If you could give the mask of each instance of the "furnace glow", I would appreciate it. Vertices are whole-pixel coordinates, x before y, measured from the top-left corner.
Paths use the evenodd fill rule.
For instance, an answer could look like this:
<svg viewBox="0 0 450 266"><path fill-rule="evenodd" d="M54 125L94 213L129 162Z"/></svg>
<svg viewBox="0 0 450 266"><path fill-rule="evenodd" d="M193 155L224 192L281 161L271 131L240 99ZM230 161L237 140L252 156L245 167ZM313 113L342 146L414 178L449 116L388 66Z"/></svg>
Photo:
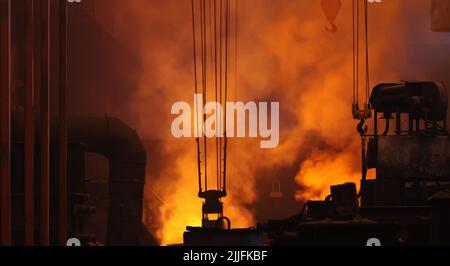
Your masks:
<svg viewBox="0 0 450 266"><path fill-rule="evenodd" d="M223 106L217 102L210 102L204 103L204 99L202 94L194 94L194 113L190 104L186 102L178 102L173 105L171 113L179 116L173 121L171 129L173 136L177 138L190 138L193 136L197 138L201 137L212 138L223 137L232 138L236 137L241 138L255 138L259 137L262 139L260 146L263 149L272 149L278 147L279 143L279 112L280 106L279 102L271 102L270 115L268 108L269 103L265 102L256 103L252 102L245 103L241 102L228 102ZM270 129L269 126L269 114L270 116ZM248 128L246 125L248 121ZM247 114L249 119L247 120Z"/></svg>

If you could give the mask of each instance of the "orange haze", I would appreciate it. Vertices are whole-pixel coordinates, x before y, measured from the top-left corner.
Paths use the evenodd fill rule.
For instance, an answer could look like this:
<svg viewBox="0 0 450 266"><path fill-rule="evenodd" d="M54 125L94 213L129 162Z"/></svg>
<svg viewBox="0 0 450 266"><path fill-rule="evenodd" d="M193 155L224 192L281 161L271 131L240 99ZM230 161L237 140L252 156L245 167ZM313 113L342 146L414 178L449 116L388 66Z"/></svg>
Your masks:
<svg viewBox="0 0 450 266"><path fill-rule="evenodd" d="M238 0L240 13L239 20L238 95L232 95L232 100L249 101L280 101L281 107L280 147L272 150L260 150L259 141L246 139L230 140L229 165L229 196L225 201L225 214L231 218L234 227L254 227L256 222L250 206L256 201L259 178L255 172L298 163L298 173L293 176L298 184L297 200L325 198L332 183L357 182L360 178L360 141L356 131L356 122L351 118L352 84L352 54L351 1L343 0L342 9L336 21L339 30L333 35L324 30L327 23L319 1L303 0ZM137 130L144 139L156 139L162 142L159 152L162 158L149 158L147 200L152 201L157 195L160 199L150 211L157 217L153 222L162 245L181 242L186 225L201 225L201 201L196 198L198 187L197 181L196 148L194 139L176 140L170 135L170 125L174 117L170 115L171 105L178 101L192 101L194 92L193 77L190 0L128 0L117 19L114 30L116 35L125 36L137 41L131 45L137 49L142 61L140 84L129 106L138 120ZM385 0L379 4L371 4L370 33L372 84L383 81L396 81L399 77L383 62L387 60L404 60L406 48L402 33L407 30L402 11L407 5L421 6L427 13L428 1L416 0ZM298 155L306 156L307 160L299 162ZM318 139L322 145L315 147ZM157 169L151 168L157 164Z"/></svg>

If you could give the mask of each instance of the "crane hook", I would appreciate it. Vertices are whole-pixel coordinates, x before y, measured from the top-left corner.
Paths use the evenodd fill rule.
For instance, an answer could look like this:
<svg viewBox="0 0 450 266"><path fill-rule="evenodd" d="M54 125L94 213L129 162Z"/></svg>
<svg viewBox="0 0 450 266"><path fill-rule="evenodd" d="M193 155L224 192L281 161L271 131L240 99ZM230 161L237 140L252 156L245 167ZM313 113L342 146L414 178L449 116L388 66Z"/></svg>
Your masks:
<svg viewBox="0 0 450 266"><path fill-rule="evenodd" d="M362 119L358 125L357 128L358 131L361 136L365 136L367 134L368 130L368 127L369 126L365 125L366 121L365 119Z"/></svg>
<svg viewBox="0 0 450 266"><path fill-rule="evenodd" d="M331 33L336 33L337 31L337 26L335 25L335 21L341 9L342 5L341 0L322 0L321 5L327 19L329 23L330 24L326 26L325 30Z"/></svg>

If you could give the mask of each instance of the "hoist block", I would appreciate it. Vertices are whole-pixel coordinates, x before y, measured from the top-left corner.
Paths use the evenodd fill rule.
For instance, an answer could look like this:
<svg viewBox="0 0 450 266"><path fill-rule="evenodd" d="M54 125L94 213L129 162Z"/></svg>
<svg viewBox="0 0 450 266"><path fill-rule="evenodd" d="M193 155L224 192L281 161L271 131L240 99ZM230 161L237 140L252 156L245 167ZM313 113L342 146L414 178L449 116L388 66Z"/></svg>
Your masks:
<svg viewBox="0 0 450 266"><path fill-rule="evenodd" d="M431 0L431 30L437 32L450 32L450 1L446 0Z"/></svg>
<svg viewBox="0 0 450 266"><path fill-rule="evenodd" d="M226 192L224 191L210 190L211 191L206 191L199 193L199 197L203 199L205 199L205 201L203 205L203 213L206 214L219 214L223 213L223 204L221 201L221 199L227 196Z"/></svg>
<svg viewBox="0 0 450 266"><path fill-rule="evenodd" d="M353 104L352 107L352 113L355 120L363 120L370 119L372 116L372 111L369 104L364 104L364 109L360 109L359 105L357 104Z"/></svg>
<svg viewBox="0 0 450 266"><path fill-rule="evenodd" d="M321 5L324 13L330 25L326 27L327 31L333 32L333 33L337 31L337 28L335 24L335 21L340 11L342 5L341 0L322 0Z"/></svg>

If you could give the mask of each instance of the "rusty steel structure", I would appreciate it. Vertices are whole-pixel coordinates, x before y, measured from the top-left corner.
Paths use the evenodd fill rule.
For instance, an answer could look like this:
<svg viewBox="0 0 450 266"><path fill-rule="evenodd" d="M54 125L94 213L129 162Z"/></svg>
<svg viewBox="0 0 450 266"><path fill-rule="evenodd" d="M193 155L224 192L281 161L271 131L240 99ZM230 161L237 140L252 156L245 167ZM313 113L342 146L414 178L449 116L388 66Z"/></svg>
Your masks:
<svg viewBox="0 0 450 266"><path fill-rule="evenodd" d="M40 12L41 46L41 69L40 104L41 108L40 113L40 245L49 245L49 228L50 190L50 107L50 92L52 88L51 80L52 78L52 47L51 38L52 26L51 22L52 2L48 0L41 1Z"/></svg>
<svg viewBox="0 0 450 266"><path fill-rule="evenodd" d="M1 26L0 35L1 65L1 169L1 244L6 246L13 244L12 233L15 230L12 225L12 212L17 212L10 207L17 196L12 193L12 148L14 144L12 133L11 121L16 112L11 103L11 96L14 91L18 90L14 66L20 66L24 69L23 105L23 126L22 130L23 142L23 194L24 245L36 245L36 222L39 221L39 245L50 245L50 156L51 144L50 140L51 128L51 93L57 91L59 98L59 113L57 121L59 137L58 194L60 198L58 210L59 216L59 243L64 244L67 240L67 217L68 213L67 190L67 39L67 1L35 0L22 1L2 0L0 4L0 20ZM19 18L19 14L23 14L23 28L14 23ZM18 56L22 51L12 50L13 46L24 47L24 57ZM59 58L58 66L53 65L53 57ZM55 87L54 78L59 75L59 85ZM39 195L35 194L35 186L40 184ZM39 199L39 210L35 209L35 199ZM54 30L55 25L59 25L59 33ZM54 34L58 35L58 41L54 42ZM39 161L36 160L36 154L39 154ZM23 36L22 40L14 37ZM38 143L39 149L34 149Z"/></svg>
<svg viewBox="0 0 450 266"><path fill-rule="evenodd" d="M68 198L68 176L67 172L68 168L68 128L67 115L68 111L67 94L68 65L67 61L68 52L68 1L64 1L60 2L59 19L60 34L59 43L60 54L59 63L59 121L58 119L59 147L59 184L58 188L59 192L59 243L63 245L67 241L68 231L68 205L69 207Z"/></svg>
<svg viewBox="0 0 450 266"><path fill-rule="evenodd" d="M25 154L24 173L25 183L24 181L25 207L25 245L30 246L34 244L35 219L34 215L35 205L35 195L34 191L35 181L34 172L35 167L34 158L35 144L34 133L35 129L34 124L34 107L35 79L35 44L36 38L34 28L35 24L35 5L34 0L26 2L25 9L25 35L25 39L27 44L26 48L25 77L25 106L24 149Z"/></svg>
<svg viewBox="0 0 450 266"><path fill-rule="evenodd" d="M157 244L142 222L143 196L147 158L146 152L137 133L125 123L113 117L100 117L84 115L69 115L68 104L69 86L78 86L69 83L70 52L67 47L71 29L78 31L81 22L96 26L81 9L72 9L66 0L0 0L0 88L1 104L0 108L1 140L0 224L1 230L0 246L18 245L65 246L69 238L77 238L85 245L122 245ZM101 166L108 169L105 180L92 182L95 176L89 176L92 154L105 159L105 164L94 163L96 169ZM93 37L98 33L105 34L100 27L92 27ZM75 68L71 75L79 75ZM111 45L109 40L102 45Z"/></svg>
<svg viewBox="0 0 450 266"><path fill-rule="evenodd" d="M1 149L0 166L1 180L0 184L1 190L1 201L0 205L1 223L1 245L11 245L11 166L11 101L12 79L12 73L11 50L12 46L11 25L11 17L12 5L11 1L5 0L1 0L0 3L0 87L1 107L0 122L1 127L0 134Z"/></svg>

